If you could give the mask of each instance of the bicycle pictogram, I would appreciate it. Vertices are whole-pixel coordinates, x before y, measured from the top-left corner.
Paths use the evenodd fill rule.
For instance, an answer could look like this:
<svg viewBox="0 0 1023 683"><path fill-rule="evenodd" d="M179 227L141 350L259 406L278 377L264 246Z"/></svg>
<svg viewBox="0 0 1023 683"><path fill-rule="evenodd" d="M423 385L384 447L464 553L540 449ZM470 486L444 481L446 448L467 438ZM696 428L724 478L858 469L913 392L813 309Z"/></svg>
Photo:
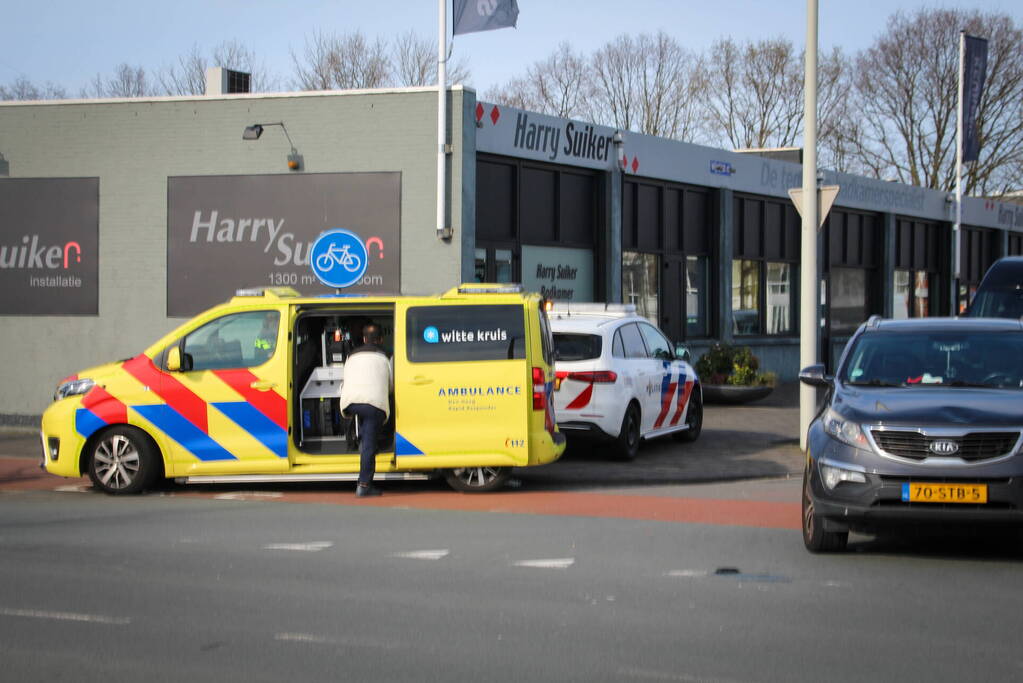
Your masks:
<svg viewBox="0 0 1023 683"><path fill-rule="evenodd" d="M316 258L316 266L320 271L328 272L332 270L335 265L339 265L349 272L352 273L358 272L362 264L361 258L357 255L350 252L351 244L344 244L342 247L335 243L331 243L326 251Z"/></svg>
<svg viewBox="0 0 1023 683"><path fill-rule="evenodd" d="M369 256L365 243L357 234L349 230L335 228L322 233L311 248L309 263L318 279L327 286L340 289L357 284L364 275L369 263Z"/></svg>

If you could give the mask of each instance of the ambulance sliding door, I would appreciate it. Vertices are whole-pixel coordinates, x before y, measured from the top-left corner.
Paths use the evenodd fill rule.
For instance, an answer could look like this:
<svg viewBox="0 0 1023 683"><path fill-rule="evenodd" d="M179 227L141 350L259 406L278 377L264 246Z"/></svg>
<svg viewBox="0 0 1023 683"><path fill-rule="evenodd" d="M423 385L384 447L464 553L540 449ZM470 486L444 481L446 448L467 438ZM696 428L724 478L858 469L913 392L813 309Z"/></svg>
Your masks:
<svg viewBox="0 0 1023 683"><path fill-rule="evenodd" d="M530 371L526 358L524 307L520 304L500 304L482 305L471 302L431 303L427 305L401 304L396 312L395 359L396 423L395 455L398 468L459 467L477 465L514 466L528 463L528 411L531 399Z"/></svg>

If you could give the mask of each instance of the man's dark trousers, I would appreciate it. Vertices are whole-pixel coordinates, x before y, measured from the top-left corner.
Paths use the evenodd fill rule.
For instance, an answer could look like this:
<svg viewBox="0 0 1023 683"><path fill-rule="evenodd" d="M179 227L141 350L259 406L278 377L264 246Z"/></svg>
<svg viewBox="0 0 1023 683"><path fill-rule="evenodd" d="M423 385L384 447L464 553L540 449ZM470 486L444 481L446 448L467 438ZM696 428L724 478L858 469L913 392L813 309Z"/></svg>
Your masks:
<svg viewBox="0 0 1023 683"><path fill-rule="evenodd" d="M375 458L377 450L378 435L381 427L386 419L386 412L372 405L364 403L352 403L347 406L345 411L358 417L359 423L360 453L360 465L359 484L366 485L371 485L375 472Z"/></svg>

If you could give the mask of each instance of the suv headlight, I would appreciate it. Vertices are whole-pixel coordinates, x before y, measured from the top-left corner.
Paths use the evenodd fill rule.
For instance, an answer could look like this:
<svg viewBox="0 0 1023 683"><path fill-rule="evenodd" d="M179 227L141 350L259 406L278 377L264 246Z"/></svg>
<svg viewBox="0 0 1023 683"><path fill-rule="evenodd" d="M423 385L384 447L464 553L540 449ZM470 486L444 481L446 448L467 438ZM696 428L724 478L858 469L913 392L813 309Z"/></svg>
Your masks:
<svg viewBox="0 0 1023 683"><path fill-rule="evenodd" d="M833 408L829 408L823 416L822 422L825 432L840 441L856 448L869 450L869 445L865 435L859 424L848 420L836 412Z"/></svg>
<svg viewBox="0 0 1023 683"><path fill-rule="evenodd" d="M68 397L87 393L96 383L91 379L83 378L85 379L77 379L61 383L57 388L54 395L54 400L57 401Z"/></svg>

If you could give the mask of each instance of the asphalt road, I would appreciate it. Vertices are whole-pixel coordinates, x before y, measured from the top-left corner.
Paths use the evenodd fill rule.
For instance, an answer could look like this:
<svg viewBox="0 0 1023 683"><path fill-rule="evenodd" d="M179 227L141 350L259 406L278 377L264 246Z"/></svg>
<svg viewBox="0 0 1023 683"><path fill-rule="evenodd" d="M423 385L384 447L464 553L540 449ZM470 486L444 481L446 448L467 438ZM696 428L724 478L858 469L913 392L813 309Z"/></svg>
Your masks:
<svg viewBox="0 0 1023 683"><path fill-rule="evenodd" d="M411 504L420 497L487 501L489 497L421 492L409 485L367 505L349 494L330 502L284 502L265 492L238 494L207 492L120 498L84 491L6 490L0 494L0 654L4 680L381 681L564 681L1019 680L1023 674L1020 554L996 538L884 540L854 537L849 554L816 557L803 550L796 522L762 526L726 512L747 503L789 505L798 494L797 479L711 485L515 495L571 501L598 498L602 506L544 514L514 507L506 498L480 511ZM724 514L702 523L627 517L636 508L654 503L722 507Z"/></svg>

